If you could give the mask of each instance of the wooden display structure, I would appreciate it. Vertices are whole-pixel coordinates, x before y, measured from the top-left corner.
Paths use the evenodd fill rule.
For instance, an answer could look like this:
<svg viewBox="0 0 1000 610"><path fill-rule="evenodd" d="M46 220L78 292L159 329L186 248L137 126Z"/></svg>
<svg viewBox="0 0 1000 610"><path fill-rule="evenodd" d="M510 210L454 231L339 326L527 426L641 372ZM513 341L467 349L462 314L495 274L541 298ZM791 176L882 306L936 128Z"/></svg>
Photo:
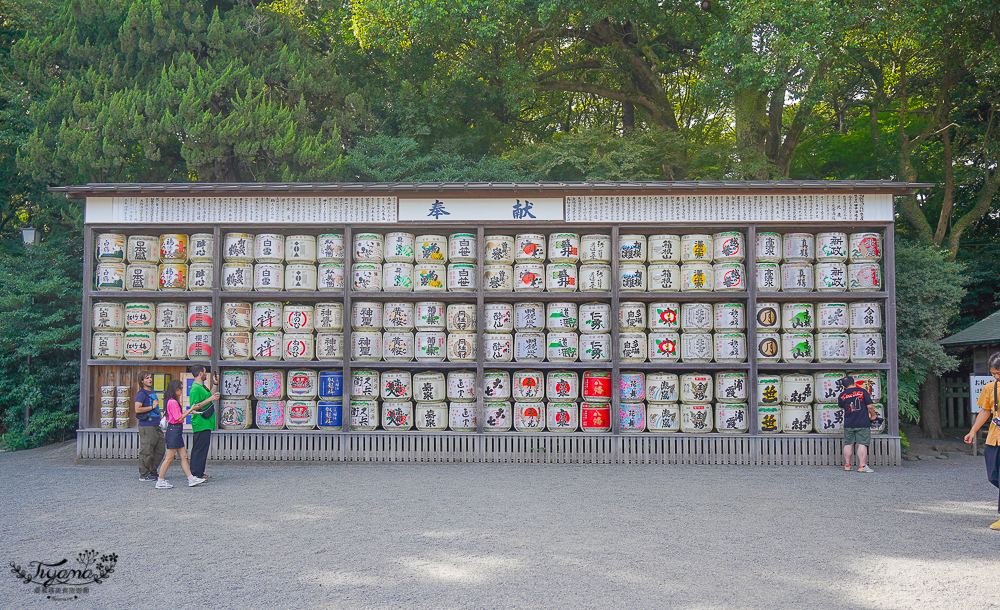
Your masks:
<svg viewBox="0 0 1000 610"><path fill-rule="evenodd" d="M343 431L216 431L212 441L212 459L385 462L692 463L775 465L781 464L842 465L842 435L802 434L758 434L755 392L758 373L857 370L885 371L887 434L873 435L870 461L875 465L899 465L901 459L897 399L895 268L891 196L912 193L923 184L864 181L817 181L809 182L539 183L517 184L135 184L58 187L51 190L86 200L80 413L77 455L82 458L135 458L139 454L137 429L111 430L98 428L99 380L111 371L147 369L177 375L194 361L91 359L92 305L99 300L140 301L212 301L214 319L212 357L204 363L213 370L279 368L343 369L344 381ZM478 432L350 432L349 394L353 369L449 370L474 368L481 385L484 369L599 370L612 371L614 388L621 370L684 372L746 371L748 379L749 434L619 433L617 395L614 391L611 433L483 432L483 394L478 394ZM877 364L799 363L757 363L755 321L756 302L880 301L883 305L885 361ZM737 302L745 304L748 360L743 363L619 363L617 308L618 301ZM611 363L483 362L484 303L522 301L602 302L612 304ZM884 235L882 292L757 292L754 262L756 235L760 232L878 231ZM355 300L465 302L477 305L477 362L351 362L350 304ZM710 233L735 230L746 236L746 292L619 292L617 247L619 234ZM611 292L488 292L483 289L483 247L486 235L554 232L601 233L612 235ZM299 303L343 302L345 361L278 362L228 361L219 359L222 303L231 300L274 300ZM351 289L352 236L362 232L386 233L394 231L422 234L476 233L479 281L475 292L358 292ZM298 234L344 233L345 292L235 292L221 289L224 239L227 232ZM94 291L95 235L105 232L126 234L213 233L216 252L212 291Z"/></svg>

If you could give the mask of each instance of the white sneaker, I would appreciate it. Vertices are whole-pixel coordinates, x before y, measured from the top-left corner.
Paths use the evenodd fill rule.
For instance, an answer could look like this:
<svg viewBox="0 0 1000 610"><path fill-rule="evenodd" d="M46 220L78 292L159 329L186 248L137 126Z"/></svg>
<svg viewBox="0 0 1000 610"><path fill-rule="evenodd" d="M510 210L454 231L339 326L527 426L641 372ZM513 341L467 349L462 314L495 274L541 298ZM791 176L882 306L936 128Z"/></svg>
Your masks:
<svg viewBox="0 0 1000 610"><path fill-rule="evenodd" d="M870 473L874 473L875 471L868 466L866 465L863 467L858 468L857 472Z"/></svg>
<svg viewBox="0 0 1000 610"><path fill-rule="evenodd" d="M164 479L158 479L155 485L155 489L168 489L173 488L173 485L168 482Z"/></svg>
<svg viewBox="0 0 1000 610"><path fill-rule="evenodd" d="M200 484L205 482L207 480L203 478L193 477L189 479L188 480L189 487L192 487Z"/></svg>

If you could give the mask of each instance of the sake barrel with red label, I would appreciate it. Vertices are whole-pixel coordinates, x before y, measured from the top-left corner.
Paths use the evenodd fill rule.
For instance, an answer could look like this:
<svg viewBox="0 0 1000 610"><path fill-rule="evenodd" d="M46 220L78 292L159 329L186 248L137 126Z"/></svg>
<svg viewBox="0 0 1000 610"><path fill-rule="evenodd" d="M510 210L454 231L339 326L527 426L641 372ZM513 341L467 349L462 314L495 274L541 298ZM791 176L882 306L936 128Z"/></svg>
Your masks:
<svg viewBox="0 0 1000 610"><path fill-rule="evenodd" d="M344 239L343 234L336 233L334 234L320 234L317 240L317 261L320 263L338 263L343 262L345 255Z"/></svg>
<svg viewBox="0 0 1000 610"><path fill-rule="evenodd" d="M403 431L410 430L413 426L414 418L413 403L410 401L394 401L386 401L382 403L381 421L383 429L390 431Z"/></svg>
<svg viewBox="0 0 1000 610"><path fill-rule="evenodd" d="M307 305L285 305L282 309L282 328L284 332L305 332L313 330L314 326L314 310L313 306Z"/></svg>
<svg viewBox="0 0 1000 610"><path fill-rule="evenodd" d="M227 369L222 372L219 389L222 396L226 398L248 398L252 392L250 371L245 369Z"/></svg>
<svg viewBox="0 0 1000 610"><path fill-rule="evenodd" d="M261 400L257 402L256 413L256 424L258 429L267 430L280 430L285 428L285 401L277 400Z"/></svg>
<svg viewBox="0 0 1000 610"><path fill-rule="evenodd" d="M549 235L549 240L548 257L551 262L556 263L575 263L579 261L580 257L580 235L573 233L554 233Z"/></svg>
<svg viewBox="0 0 1000 610"><path fill-rule="evenodd" d="M159 239L157 236L139 235L130 235L127 239L127 248L125 254L125 260L130 263L159 263ZM100 252L98 252L98 258L100 261ZM98 236L98 243L100 243L100 236Z"/></svg>
<svg viewBox="0 0 1000 610"><path fill-rule="evenodd" d="M477 248L476 235L472 233L457 233L449 235L449 260L458 263L475 263L477 259L476 254Z"/></svg>
<svg viewBox="0 0 1000 610"><path fill-rule="evenodd" d="M286 390L286 394L289 399L293 398L306 400L316 398L318 391L318 372L311 369L292 369L287 373Z"/></svg>
<svg viewBox="0 0 1000 610"><path fill-rule="evenodd" d="M447 387L445 375L443 373L435 371L427 371L413 374L411 379L413 399L418 402L440 402L445 400L447 396Z"/></svg>
<svg viewBox="0 0 1000 610"><path fill-rule="evenodd" d="M196 330L211 329L213 321L213 309L211 301L190 301L187 307L187 323L190 329Z"/></svg>
<svg viewBox="0 0 1000 610"><path fill-rule="evenodd" d="M408 371L398 370L385 371L381 373L380 384L380 398L384 400L404 401L413 399L413 383L412 376Z"/></svg>
<svg viewBox="0 0 1000 610"><path fill-rule="evenodd" d="M848 266L848 286L850 291L871 292L882 290L882 272L879 263L853 263Z"/></svg>
<svg viewBox="0 0 1000 610"><path fill-rule="evenodd" d="M484 372L483 394L486 399L494 401L507 400L511 397L511 380L510 375L507 371L499 370L493 370Z"/></svg>
<svg viewBox="0 0 1000 610"><path fill-rule="evenodd" d="M687 433L707 433L711 432L714 426L712 405L705 403L685 403L681 405L681 431Z"/></svg>
<svg viewBox="0 0 1000 610"><path fill-rule="evenodd" d="M224 302L222 306L222 326L223 330L236 331L252 329L251 318L251 305L247 302Z"/></svg>
<svg viewBox="0 0 1000 610"><path fill-rule="evenodd" d="M178 263L164 263L159 265L159 289L166 291L183 291L187 289L188 267L186 264Z"/></svg>
<svg viewBox="0 0 1000 610"><path fill-rule="evenodd" d="M746 276L744 267L742 263L716 263L713 265L714 283L714 291L718 292L735 291L746 291Z"/></svg>
<svg viewBox="0 0 1000 610"><path fill-rule="evenodd" d="M715 408L715 419L718 432L723 433L735 434L746 433L749 431L749 418L746 404L740 403L718 403Z"/></svg>
<svg viewBox="0 0 1000 610"><path fill-rule="evenodd" d="M853 372L852 375L854 378L857 386L865 388L871 395L874 402L880 402L883 397L883 381L881 376L876 372Z"/></svg>
<svg viewBox="0 0 1000 610"><path fill-rule="evenodd" d="M579 425L579 408L576 402L549 402L546 406L546 426L549 432L575 432Z"/></svg>
<svg viewBox="0 0 1000 610"><path fill-rule="evenodd" d="M284 361L306 361L313 360L315 353L315 339L313 333L284 333L282 339L282 356Z"/></svg>
<svg viewBox="0 0 1000 610"><path fill-rule="evenodd" d="M579 396L579 382L577 374L571 371L550 371L546 377L546 396L548 400L560 402L565 402L576 401Z"/></svg>
<svg viewBox="0 0 1000 610"><path fill-rule="evenodd" d="M253 263L254 255L254 235L243 233L226 233L224 240L224 247L223 254L225 262Z"/></svg>
<svg viewBox="0 0 1000 610"><path fill-rule="evenodd" d="M284 263L284 238L281 234L267 233L263 233L255 235L254 244L254 260L258 263Z"/></svg>
<svg viewBox="0 0 1000 610"><path fill-rule="evenodd" d="M153 359L155 352L155 332L151 331L133 330L125 332L124 343L124 356L126 360L146 360Z"/></svg>
<svg viewBox="0 0 1000 610"><path fill-rule="evenodd" d="M644 400L645 392L645 373L634 371L630 372L626 371L619 374L619 400L623 402L632 402Z"/></svg>
<svg viewBox="0 0 1000 610"><path fill-rule="evenodd" d="M742 233L732 231L730 232L721 232L713 234L714 255L713 261L717 263L722 262L739 263L745 259L744 242L744 238Z"/></svg>
<svg viewBox="0 0 1000 610"><path fill-rule="evenodd" d="M543 398L545 391L544 378L542 372L534 370L520 370L513 373L511 384L511 395L515 401L530 401L539 400Z"/></svg>
<svg viewBox="0 0 1000 610"><path fill-rule="evenodd" d="M378 402L365 400L350 400L350 414L351 418L350 429L353 431L370 431L375 430L379 422Z"/></svg>
<svg viewBox="0 0 1000 610"><path fill-rule="evenodd" d="M449 427L452 431L465 432L473 432L477 431L477 423L476 414L477 406L475 402L451 402L448 407L449 417Z"/></svg>
<svg viewBox="0 0 1000 610"><path fill-rule="evenodd" d="M220 408L219 425L221 429L228 430L244 430L249 429L254 418L251 409L251 401L244 398L225 398L220 400Z"/></svg>
<svg viewBox="0 0 1000 610"><path fill-rule="evenodd" d="M253 392L254 398L259 400L276 399L284 398L284 372L280 370L258 370L253 372Z"/></svg>
<svg viewBox="0 0 1000 610"><path fill-rule="evenodd" d="M675 403L658 403L648 405L646 410L647 420L647 427L649 432L662 433L670 433L679 431L680 427L680 405Z"/></svg>
<svg viewBox="0 0 1000 610"><path fill-rule="evenodd" d="M621 362L636 363L646 362L648 355L648 349L647 336L642 332L621 332L619 335L619 358Z"/></svg>
<svg viewBox="0 0 1000 610"><path fill-rule="evenodd" d="M212 333L209 331L190 331L188 334L188 359L203 359L211 357L212 347Z"/></svg>
<svg viewBox="0 0 1000 610"><path fill-rule="evenodd" d="M184 234L164 234L160 236L160 261L171 263L186 263L188 260L188 236Z"/></svg>
<svg viewBox="0 0 1000 610"><path fill-rule="evenodd" d="M493 235L485 237L484 252L484 260L487 265L494 264L512 265L514 262L514 255L515 241L513 237L505 235Z"/></svg>
<svg viewBox="0 0 1000 610"><path fill-rule="evenodd" d="M681 263L688 263L695 262L702 263L712 263L714 254L714 243L713 236L708 234L689 234L681 236Z"/></svg>
<svg viewBox="0 0 1000 610"><path fill-rule="evenodd" d="M850 262L855 263L867 262L869 263L880 262L882 255L882 237L880 233L870 232L860 232L850 234Z"/></svg>
<svg viewBox="0 0 1000 610"><path fill-rule="evenodd" d="M521 432L540 432L545 430L545 411L543 402L518 402L513 405L513 425L515 430Z"/></svg>
<svg viewBox="0 0 1000 610"><path fill-rule="evenodd" d="M612 252L611 236L606 234L589 234L581 236L581 245L580 260L584 263L606 263L610 264L611 260Z"/></svg>
<svg viewBox="0 0 1000 610"><path fill-rule="evenodd" d="M176 302L165 302L156 304L156 330L188 330L187 304Z"/></svg>
<svg viewBox="0 0 1000 610"><path fill-rule="evenodd" d="M119 302L96 302L93 307L92 329L95 331L123 331L125 324L125 308L123 304Z"/></svg>
<svg viewBox="0 0 1000 610"><path fill-rule="evenodd" d="M640 402L621 402L619 408L619 431L622 433L637 433L644 432L646 427L646 408L644 403Z"/></svg>
<svg viewBox="0 0 1000 610"><path fill-rule="evenodd" d="M522 262L514 265L514 291L519 292L542 292L544 288L544 284L545 274L544 265L540 263L530 263Z"/></svg>
<svg viewBox="0 0 1000 610"><path fill-rule="evenodd" d="M650 235L647 241L648 251L648 259L650 263L676 263L680 262L681 247L681 235L667 234Z"/></svg>
<svg viewBox="0 0 1000 610"><path fill-rule="evenodd" d="M681 307L679 303L673 302L654 302L649 304L648 311L648 325L651 330L675 331L680 329L680 315Z"/></svg>
<svg viewBox="0 0 1000 610"><path fill-rule="evenodd" d="M128 265L127 264L124 281L124 288L128 291L155 291L159 289L159 270L158 265L151 263L133 263Z"/></svg>
<svg viewBox="0 0 1000 610"><path fill-rule="evenodd" d="M607 402L612 400L612 394L611 373L602 371L585 371L583 375L582 384L582 395L584 400L590 402Z"/></svg>
<svg viewBox="0 0 1000 610"><path fill-rule="evenodd" d="M514 258L515 262L528 263L532 262L539 263L544 262L546 257L545 236L540 234L536 234L527 233L515 235Z"/></svg>
<svg viewBox="0 0 1000 610"><path fill-rule="evenodd" d="M260 361L277 361L281 359L283 334L279 331L258 331L253 333L252 340L252 354L253 360Z"/></svg>
<svg viewBox="0 0 1000 610"><path fill-rule="evenodd" d="M581 428L583 432L592 433L601 433L610 431L611 427L611 405L607 402L583 402L581 405Z"/></svg>
<svg viewBox="0 0 1000 610"><path fill-rule="evenodd" d="M447 378L447 398L451 401L468 401L475 400L477 391L476 374L474 371L461 371L449 371Z"/></svg>
<svg viewBox="0 0 1000 610"><path fill-rule="evenodd" d="M512 420L512 412L510 403L506 402L488 402L484 404L484 430L488 432L505 432L511 430Z"/></svg>
<svg viewBox="0 0 1000 610"><path fill-rule="evenodd" d="M317 422L317 405L316 401L310 400L288 400L286 403L286 428L290 430L310 430L315 429Z"/></svg>
<svg viewBox="0 0 1000 610"><path fill-rule="evenodd" d="M249 360L252 349L252 344L251 333L248 331L223 331L221 335L221 350L220 355L223 360Z"/></svg>

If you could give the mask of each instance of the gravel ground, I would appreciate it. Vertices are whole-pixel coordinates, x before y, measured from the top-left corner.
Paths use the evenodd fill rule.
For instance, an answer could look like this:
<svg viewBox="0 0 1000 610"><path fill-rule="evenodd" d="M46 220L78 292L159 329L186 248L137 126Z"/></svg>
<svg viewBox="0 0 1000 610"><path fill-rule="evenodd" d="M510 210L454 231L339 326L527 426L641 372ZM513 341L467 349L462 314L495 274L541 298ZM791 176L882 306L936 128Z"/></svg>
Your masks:
<svg viewBox="0 0 1000 610"><path fill-rule="evenodd" d="M983 609L1000 607L1000 582L996 577L1000 533L986 528L996 517L996 492L985 480L982 459L960 454L878 470L875 474L845 473L841 467L801 467L489 465L209 464L213 480L195 489L184 486L179 466L170 466L174 490L153 490L153 483L139 483L134 461L75 462L72 443L23 452L0 454L0 521L5 563L70 558L86 548L119 555L115 573L75 601L51 601L8 573L0 579L0 606L7 608L501 608L862 609Z"/></svg>

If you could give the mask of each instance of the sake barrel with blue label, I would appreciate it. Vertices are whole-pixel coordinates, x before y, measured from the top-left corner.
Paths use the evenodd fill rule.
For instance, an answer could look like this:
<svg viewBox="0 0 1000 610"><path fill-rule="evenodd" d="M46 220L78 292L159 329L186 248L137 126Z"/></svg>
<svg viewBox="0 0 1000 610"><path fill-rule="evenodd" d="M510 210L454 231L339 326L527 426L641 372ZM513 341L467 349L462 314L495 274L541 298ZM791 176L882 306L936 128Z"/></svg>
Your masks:
<svg viewBox="0 0 1000 610"><path fill-rule="evenodd" d="M618 272L619 278L619 292L641 292L646 291L647 284L646 271L645 265L638 263L620 263Z"/></svg>
<svg viewBox="0 0 1000 610"><path fill-rule="evenodd" d="M325 371L320 371L318 377L318 394L321 399L343 398L343 372L338 370L327 370Z"/></svg>
<svg viewBox="0 0 1000 610"><path fill-rule="evenodd" d="M649 432L664 433L678 432L680 428L680 405L676 403L657 403L647 405L647 427Z"/></svg>
<svg viewBox="0 0 1000 610"><path fill-rule="evenodd" d="M245 430L249 428L254 419L250 400L243 398L223 398L220 402L220 408L219 425L221 429L228 430Z"/></svg>
<svg viewBox="0 0 1000 610"><path fill-rule="evenodd" d="M619 406L619 431L622 433L637 433L644 432L646 427L646 405L642 402L622 402Z"/></svg>
<svg viewBox="0 0 1000 610"><path fill-rule="evenodd" d="M715 409L715 419L718 432L723 433L734 434L747 433L749 430L749 419L747 409L747 405L743 403L717 403Z"/></svg>
<svg viewBox="0 0 1000 610"><path fill-rule="evenodd" d="M285 401L277 400L258 400L256 410L256 422L257 428L264 430L280 430L285 428Z"/></svg>
<svg viewBox="0 0 1000 610"><path fill-rule="evenodd" d="M342 400L320 400L317 404L317 428L324 430L341 430L343 426L343 404Z"/></svg>

